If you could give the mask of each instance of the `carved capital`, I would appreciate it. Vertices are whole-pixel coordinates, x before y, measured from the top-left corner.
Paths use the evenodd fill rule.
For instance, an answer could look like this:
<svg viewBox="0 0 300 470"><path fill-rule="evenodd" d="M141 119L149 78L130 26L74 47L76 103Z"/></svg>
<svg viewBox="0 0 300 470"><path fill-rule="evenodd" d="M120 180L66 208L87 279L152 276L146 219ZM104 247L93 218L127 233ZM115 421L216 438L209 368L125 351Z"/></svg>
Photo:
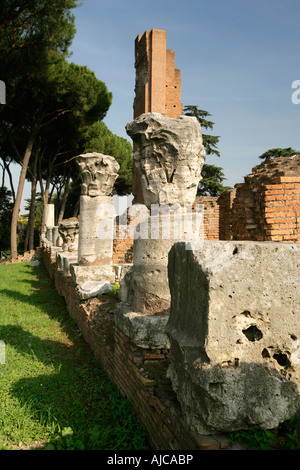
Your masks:
<svg viewBox="0 0 300 470"><path fill-rule="evenodd" d="M76 160L79 169L82 182L81 189L81 194L93 197L98 196L108 196L112 193L114 184L118 176L118 172L120 167L114 157L94 152L79 155Z"/></svg>

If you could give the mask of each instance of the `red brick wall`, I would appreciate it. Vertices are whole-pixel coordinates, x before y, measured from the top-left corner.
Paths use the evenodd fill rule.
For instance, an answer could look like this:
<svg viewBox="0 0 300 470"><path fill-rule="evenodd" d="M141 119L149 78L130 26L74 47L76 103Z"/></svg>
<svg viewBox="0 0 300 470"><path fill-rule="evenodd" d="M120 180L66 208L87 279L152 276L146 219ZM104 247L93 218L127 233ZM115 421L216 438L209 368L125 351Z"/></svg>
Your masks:
<svg viewBox="0 0 300 470"><path fill-rule="evenodd" d="M264 205L263 209L265 240L280 241L287 242L300 243L300 177L279 177L276 183L267 185L264 188Z"/></svg>
<svg viewBox="0 0 300 470"><path fill-rule="evenodd" d="M275 241L300 243L300 177L279 177L264 184L263 184L254 191L247 183L236 185L235 199L233 200L231 216L231 239L240 240Z"/></svg>
<svg viewBox="0 0 300 470"><path fill-rule="evenodd" d="M232 190L227 190L222 193L218 198L219 212L219 240L232 240L232 207L236 194L236 190L234 189Z"/></svg>
<svg viewBox="0 0 300 470"><path fill-rule="evenodd" d="M201 197L196 197L195 204L199 204L203 205L204 213L204 240L219 240L219 206L217 197L207 196L203 196Z"/></svg>

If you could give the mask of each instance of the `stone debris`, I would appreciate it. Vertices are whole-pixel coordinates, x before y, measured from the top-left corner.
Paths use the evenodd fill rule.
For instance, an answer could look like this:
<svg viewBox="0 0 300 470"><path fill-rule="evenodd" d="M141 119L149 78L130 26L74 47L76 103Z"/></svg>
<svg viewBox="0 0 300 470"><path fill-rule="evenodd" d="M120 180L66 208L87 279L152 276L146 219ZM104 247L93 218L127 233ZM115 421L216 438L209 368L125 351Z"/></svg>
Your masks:
<svg viewBox="0 0 300 470"><path fill-rule="evenodd" d="M30 265L32 267L39 266L40 265L40 261L39 260L35 260L31 262Z"/></svg>
<svg viewBox="0 0 300 470"><path fill-rule="evenodd" d="M112 286L109 282L103 281L86 281L79 287L78 291L78 295L81 300L84 300L104 294L108 292L112 291Z"/></svg>

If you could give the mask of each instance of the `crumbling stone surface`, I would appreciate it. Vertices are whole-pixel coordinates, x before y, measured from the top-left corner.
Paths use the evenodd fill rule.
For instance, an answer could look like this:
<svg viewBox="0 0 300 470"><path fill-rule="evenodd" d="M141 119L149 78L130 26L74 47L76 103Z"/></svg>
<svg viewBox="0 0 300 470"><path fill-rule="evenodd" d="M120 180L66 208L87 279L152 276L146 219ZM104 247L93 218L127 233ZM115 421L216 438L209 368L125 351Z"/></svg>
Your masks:
<svg viewBox="0 0 300 470"><path fill-rule="evenodd" d="M80 223L79 237L78 260L79 265L88 266L103 266L112 264L113 242L112 224L114 216L114 208L112 194L114 184L118 176L120 166L112 156L100 154L95 152L80 155L76 158L76 162L79 168L82 182L81 186L80 209L80 214L81 218Z"/></svg>
<svg viewBox="0 0 300 470"><path fill-rule="evenodd" d="M274 180L274 178L279 177L285 177L300 176L300 154L296 154L290 157L286 157L266 158L263 162L256 166L252 169L252 173L245 177L245 182L249 182L251 185L251 181L254 180L254 184L267 184Z"/></svg>
<svg viewBox="0 0 300 470"><path fill-rule="evenodd" d="M205 152L202 142L201 126L195 117L181 116L171 118L159 113L144 113L126 125L127 134L134 140L136 150L134 154L134 174L136 179L141 179L140 183L142 194L136 195L138 201L150 208L151 204L194 204L198 184L201 179L201 172L205 157ZM133 182L133 192L135 193L139 185Z"/></svg>
<svg viewBox="0 0 300 470"><path fill-rule="evenodd" d="M170 251L168 268L171 297L171 310L166 329L171 345L171 363L168 373L188 424L198 433L207 434L254 428L273 428L294 415L299 407L300 361L300 327L298 322L300 299L299 287L300 279L299 257L300 245L251 242L204 242L202 249L198 251L187 250L186 243L176 243Z"/></svg>
<svg viewBox="0 0 300 470"><path fill-rule="evenodd" d="M108 196L112 194L114 184L118 176L118 172L120 167L116 160L111 156L102 154L95 152L82 154L76 158L76 162L80 171L80 175L82 180L81 193L83 195L92 197L97 196Z"/></svg>

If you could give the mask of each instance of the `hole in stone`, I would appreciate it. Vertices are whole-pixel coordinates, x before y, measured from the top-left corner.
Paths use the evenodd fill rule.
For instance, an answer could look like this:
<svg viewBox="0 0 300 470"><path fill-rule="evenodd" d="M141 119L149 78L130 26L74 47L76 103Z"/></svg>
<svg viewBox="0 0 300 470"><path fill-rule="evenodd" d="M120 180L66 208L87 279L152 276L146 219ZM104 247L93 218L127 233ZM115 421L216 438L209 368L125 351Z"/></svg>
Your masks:
<svg viewBox="0 0 300 470"><path fill-rule="evenodd" d="M236 247L233 251L233 255L237 254L238 252L238 248Z"/></svg>
<svg viewBox="0 0 300 470"><path fill-rule="evenodd" d="M262 352L262 357L265 358L269 358L271 357L269 352L265 347Z"/></svg>
<svg viewBox="0 0 300 470"><path fill-rule="evenodd" d="M261 331L254 325L255 326L250 326L250 327L244 330L242 330L243 334L245 335L248 340L252 342L261 340L262 336L263 336Z"/></svg>
<svg viewBox="0 0 300 470"><path fill-rule="evenodd" d="M245 315L247 317L251 316L250 312L248 311L243 311L241 314L241 315Z"/></svg>
<svg viewBox="0 0 300 470"><path fill-rule="evenodd" d="M273 355L273 358L277 361L279 365L285 367L290 365L290 361L288 359L287 355L283 353L277 353Z"/></svg>

